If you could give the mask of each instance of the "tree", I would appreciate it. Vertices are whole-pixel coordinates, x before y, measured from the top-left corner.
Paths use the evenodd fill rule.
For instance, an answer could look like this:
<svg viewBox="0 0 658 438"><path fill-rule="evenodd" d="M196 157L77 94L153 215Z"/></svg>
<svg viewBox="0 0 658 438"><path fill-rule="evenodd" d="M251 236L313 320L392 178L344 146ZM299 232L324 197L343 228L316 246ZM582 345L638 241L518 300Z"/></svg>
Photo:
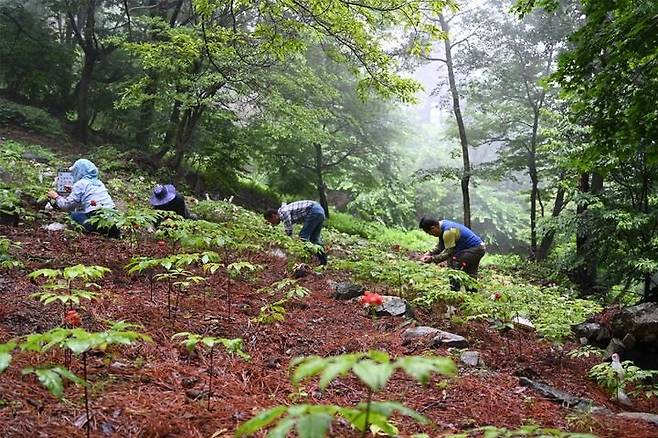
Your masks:
<svg viewBox="0 0 658 438"><path fill-rule="evenodd" d="M150 82L143 76L134 80L122 97L121 105L125 108L140 106L147 100L154 99L155 105L171 108L162 145L154 158L169 157L169 167L180 171L186 155L190 150L196 130L205 112L217 109L230 110L243 115L253 109L253 100L267 82L261 80L274 65L279 65L305 51L310 44L335 44L334 58L351 66L359 81L358 91L364 96L372 90L385 97L397 96L408 100L419 86L415 82L397 76L395 60L384 51L377 37L384 26L407 25L416 29L419 35L439 36L436 27L424 17L438 14L449 1L427 2L416 0L402 4L389 1L369 1L357 4L337 0L329 4L330 14L325 3L283 0L265 3L261 2L221 5L204 0L195 0L185 13L187 25L174 28L161 20L154 19L150 23L159 23L156 29L157 36L148 41L126 42L123 47L138 58L144 71L167 80L171 86L158 88L155 93L147 92Z"/></svg>
<svg viewBox="0 0 658 438"><path fill-rule="evenodd" d="M546 81L551 73L555 71L557 54L565 47L564 41L574 27L575 21L573 11L563 9L559 16L537 11L527 14L520 21L504 12L510 8L510 2L492 1L481 20L482 25L466 50L464 67L478 73L469 77L468 99L470 105L478 109L478 117L474 119L474 137L480 146L484 144L495 144L500 152L500 164L509 173L525 170L530 178L530 249L532 257L538 257L538 215L543 218L545 210L541 194L540 169L547 164L539 149L546 139L541 129L548 109L556 104L556 92ZM552 210L558 214L562 206Z"/></svg>
<svg viewBox="0 0 658 438"><path fill-rule="evenodd" d="M277 170L279 183L287 184L286 192L303 194L311 181L323 208L328 214L327 189L328 179L339 180L342 188L357 188L363 184L373 186L375 181L373 171L382 170L394 155L391 146L396 140L397 135L395 125L390 119L391 106L374 97L365 101L358 98L356 91L356 81L345 67L332 61L318 48L314 48L305 55L270 77L269 93L262 100L263 113L257 118L254 141L269 146L262 151L261 163L269 170Z"/></svg>

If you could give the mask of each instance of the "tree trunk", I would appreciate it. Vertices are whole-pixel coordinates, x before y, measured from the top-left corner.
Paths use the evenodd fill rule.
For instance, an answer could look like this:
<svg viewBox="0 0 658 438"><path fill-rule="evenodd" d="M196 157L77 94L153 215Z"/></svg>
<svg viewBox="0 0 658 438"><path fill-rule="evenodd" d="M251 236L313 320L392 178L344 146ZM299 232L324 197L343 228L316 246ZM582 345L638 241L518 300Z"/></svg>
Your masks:
<svg viewBox="0 0 658 438"><path fill-rule="evenodd" d="M531 258L536 259L537 257L537 217L536 219L537 214L538 184L538 180L537 171L534 165L531 165L529 170L531 181L531 196L530 217L531 239L531 243L530 248Z"/></svg>
<svg viewBox="0 0 658 438"><path fill-rule="evenodd" d="M547 258L548 254L553 242L555 234L555 230L548 230L542 237L541 243L537 253L537 260L544 260ZM563 209L565 204L564 199L565 192L564 188L560 186L557 191L551 216L553 218L557 218Z"/></svg>
<svg viewBox="0 0 658 438"><path fill-rule="evenodd" d="M596 279L598 264L598 258L596 252L596 248L592 247L593 236L591 236L587 221L587 204L582 204L577 207L577 214L579 219L578 228L576 239L577 251L577 257L579 262L579 266L576 271L576 281L582 291L591 291L596 285ZM589 174L582 174L580 180L580 185L579 190L583 193L597 194L603 189L603 179L595 173L590 176Z"/></svg>
<svg viewBox="0 0 658 438"><path fill-rule="evenodd" d="M319 201L325 212L326 217L329 218L329 213L328 202L326 194L326 186L323 179L323 164L322 147L320 143L314 143L315 151L315 163L316 183L319 199Z"/></svg>
<svg viewBox="0 0 658 438"><path fill-rule="evenodd" d="M471 224L470 197L469 189L470 175L471 171L467 137L464 122L461 112L459 95L455 79L450 40L448 38L444 40L446 61L448 73L449 84L453 102L453 110L458 128L462 152L463 166L461 181L461 186L463 202L464 225L470 228ZM442 31L447 35L449 32L449 27L443 15L439 15Z"/></svg>
<svg viewBox="0 0 658 438"><path fill-rule="evenodd" d="M82 143L88 143L89 119L89 94L93 72L95 65L95 54L92 54L85 52L84 59L84 63L79 83L77 89L77 99L76 101L77 117L75 129L75 134Z"/></svg>

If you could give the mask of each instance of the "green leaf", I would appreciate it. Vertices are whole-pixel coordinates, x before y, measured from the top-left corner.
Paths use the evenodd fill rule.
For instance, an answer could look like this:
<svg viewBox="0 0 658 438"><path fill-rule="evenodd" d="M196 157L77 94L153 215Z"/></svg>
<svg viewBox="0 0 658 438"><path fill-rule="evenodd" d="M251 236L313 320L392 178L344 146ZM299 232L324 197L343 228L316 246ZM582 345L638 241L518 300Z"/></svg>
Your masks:
<svg viewBox="0 0 658 438"><path fill-rule="evenodd" d="M359 379L369 387L372 391L376 392L382 390L386 385L389 379L395 370L394 364L388 363L377 363L369 359L365 359L355 364L352 369Z"/></svg>
<svg viewBox="0 0 658 438"><path fill-rule="evenodd" d="M321 438L326 436L328 428L334 418L326 413L311 413L300 417L297 421L296 429L299 436L299 438Z"/></svg>
<svg viewBox="0 0 658 438"><path fill-rule="evenodd" d="M12 355L8 352L6 352L0 351L0 373L4 372L9 366L11 362L12 358Z"/></svg>
<svg viewBox="0 0 658 438"><path fill-rule="evenodd" d="M413 378L426 385L429 381L431 374L436 373L448 376L454 376L457 372L457 368L453 361L449 358L437 357L413 356L401 357L395 361L395 366L401 368Z"/></svg>
<svg viewBox="0 0 658 438"><path fill-rule="evenodd" d="M346 375L356 362L356 361L360 359L361 355L351 354L353 355L345 355L342 357L335 360L325 368L321 375L319 382L319 387L323 390L337 377Z"/></svg>
<svg viewBox="0 0 658 438"><path fill-rule="evenodd" d="M293 366L297 365L292 377L292 383L297 384L302 380L316 375L320 373L327 365L327 360L321 357L317 356L311 356L302 358L299 364L293 363Z"/></svg>
<svg viewBox="0 0 658 438"><path fill-rule="evenodd" d="M259 430L268 426L279 418L287 411L287 407L283 406L277 406L261 412L249 420L243 423L236 429L235 434L236 438L253 434Z"/></svg>

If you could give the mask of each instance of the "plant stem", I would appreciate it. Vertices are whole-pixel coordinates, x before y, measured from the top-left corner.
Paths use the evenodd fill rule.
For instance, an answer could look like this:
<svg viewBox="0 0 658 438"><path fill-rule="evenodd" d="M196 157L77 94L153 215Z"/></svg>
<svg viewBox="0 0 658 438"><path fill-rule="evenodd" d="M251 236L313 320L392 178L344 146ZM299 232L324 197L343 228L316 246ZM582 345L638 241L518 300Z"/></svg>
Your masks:
<svg viewBox="0 0 658 438"><path fill-rule="evenodd" d="M210 410L212 394L213 372L213 368L214 344L211 348L210 353L210 358L209 379L209 385L208 396L207 409Z"/></svg>
<svg viewBox="0 0 658 438"><path fill-rule="evenodd" d="M228 312L228 316L229 322L231 319L231 295L230 291L231 287L231 282L230 277L228 281L227 294Z"/></svg>
<svg viewBox="0 0 658 438"><path fill-rule="evenodd" d="M84 387L85 406L86 416L86 432L87 438L89 438L90 434L90 421L91 423L89 404L88 388L87 371L87 353L86 350L83 354L83 376L85 384Z"/></svg>
<svg viewBox="0 0 658 438"><path fill-rule="evenodd" d="M153 274L149 275L149 280L150 298L151 302L155 301L154 300L153 281Z"/></svg>
<svg viewBox="0 0 658 438"><path fill-rule="evenodd" d="M171 281L169 281L168 286L167 298L168 310L168 317L171 318Z"/></svg>
<svg viewBox="0 0 658 438"><path fill-rule="evenodd" d="M364 424L364 428L361 435L361 438L365 438L368 430L369 430L369 415L371 406L372 392L370 388L368 386L368 395L367 399L366 412Z"/></svg>

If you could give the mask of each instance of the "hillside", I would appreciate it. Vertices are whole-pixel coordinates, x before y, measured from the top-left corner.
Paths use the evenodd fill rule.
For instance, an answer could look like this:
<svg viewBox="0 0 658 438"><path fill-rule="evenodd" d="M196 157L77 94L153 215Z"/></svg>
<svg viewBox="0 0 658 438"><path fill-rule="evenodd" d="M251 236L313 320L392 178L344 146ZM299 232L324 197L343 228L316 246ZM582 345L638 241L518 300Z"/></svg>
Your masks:
<svg viewBox="0 0 658 438"><path fill-rule="evenodd" d="M392 356L442 356L459 365L455 376L447 377L452 367L444 363L424 386L399 369L372 400L400 402L431 420L426 426L396 412L390 419L402 436L484 436L483 427L493 426L486 436L520 436L518 429L531 424L529 436L584 436L649 438L658 436L657 425L616 415L627 410L587 376L589 369L602 361L598 355L572 357L566 353L577 349L570 327L601 311L600 304L578 298L568 281L520 258L487 255L475 292L449 290L451 276L468 282L463 272L418 263L418 255L434 243L424 235L362 223L338 214L323 233L331 260L327 270L313 265L312 248L265 224L261 216L225 201L204 201L191 206L201 221L165 220L156 231L149 230L156 217L145 206L154 178L131 167L107 149L93 154L110 192L119 201L124 227L124 239L116 240L74 231L63 213L41 211L42 196L57 168L68 165L75 147L63 155L55 140L29 137L43 146L27 145L25 136L7 131L0 155L4 213L10 201L21 218L19 226L0 226L4 250L0 294L0 365L12 360L0 378L0 434L5 437L50 436L82 436L87 426L91 436L197 437L233 437L238 426L268 407L298 404L354 406L370 397L362 375L339 377L321 391L318 379L305 379L297 387L290 382L290 367L295 357L315 355L325 357L378 350ZM355 282L373 293L403 298L414 310L404 316L374 316L355 299L337 300L332 296L347 282ZM599 408L594 412L565 406L522 384L530 380L552 386ZM409 337L413 327L431 327L465 337L465 343L430 345L428 337ZM75 302L43 304L33 295L43 291L72 296L77 288L94 291ZM361 436L344 415L330 422L329 436ZM58 283L53 270L79 265L108 267L107 273L90 274L82 268ZM633 397L633 410L658 413L657 398ZM216 338L216 348L209 338L186 350L176 333L189 333ZM59 365L60 377L21 370ZM42 226L56 221L69 225L65 231L48 231ZM59 328L74 330L37 339L34 335ZM473 365L464 364L466 350L480 354ZM116 320L136 324L129 327L106 331ZM299 277L298 263L309 263L314 268ZM65 318L66 311L76 309L80 322ZM305 420L324 421L326 412ZM87 333L106 333L101 342ZM521 317L531 321L532 329L519 322ZM367 423L381 420L374 412ZM379 365L389 362L375 353ZM85 400L92 415L87 423ZM64 362L77 377L66 374ZM377 367L365 373L372 379Z"/></svg>

